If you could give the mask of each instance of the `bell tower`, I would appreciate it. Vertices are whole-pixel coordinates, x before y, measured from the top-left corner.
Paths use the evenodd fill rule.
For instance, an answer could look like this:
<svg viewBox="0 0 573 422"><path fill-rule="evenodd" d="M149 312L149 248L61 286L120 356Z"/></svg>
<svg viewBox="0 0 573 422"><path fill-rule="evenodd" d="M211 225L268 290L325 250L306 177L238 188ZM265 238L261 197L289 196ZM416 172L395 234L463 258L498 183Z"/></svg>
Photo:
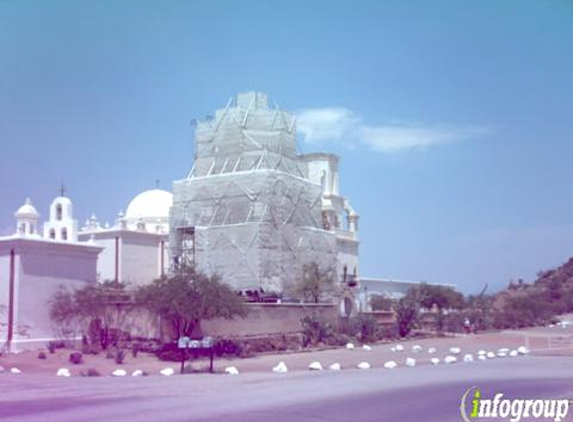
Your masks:
<svg viewBox="0 0 573 422"><path fill-rule="evenodd" d="M60 189L60 196L54 199L50 207L49 221L44 224L44 238L52 240L67 242L77 242L78 225L77 220L73 220L73 205L70 199L65 196L65 187L62 185Z"/></svg>

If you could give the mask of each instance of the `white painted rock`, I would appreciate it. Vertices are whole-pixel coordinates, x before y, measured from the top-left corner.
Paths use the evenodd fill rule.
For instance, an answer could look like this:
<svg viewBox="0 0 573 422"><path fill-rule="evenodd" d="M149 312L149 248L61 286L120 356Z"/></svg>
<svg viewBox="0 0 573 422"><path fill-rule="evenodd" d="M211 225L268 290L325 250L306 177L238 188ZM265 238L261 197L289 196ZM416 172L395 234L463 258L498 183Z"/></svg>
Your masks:
<svg viewBox="0 0 573 422"><path fill-rule="evenodd" d="M487 360L487 356L485 355L478 355L478 359L483 361Z"/></svg>
<svg viewBox="0 0 573 422"><path fill-rule="evenodd" d="M313 370L322 371L323 369L323 368L320 362L316 361L315 361L309 364L309 370Z"/></svg>
<svg viewBox="0 0 573 422"><path fill-rule="evenodd" d="M435 354L437 352L436 348L432 348L434 347L430 348L429 347L428 352L430 354Z"/></svg>
<svg viewBox="0 0 573 422"><path fill-rule="evenodd" d="M371 365L367 362L361 362L356 366L360 369L370 369L371 367Z"/></svg>
<svg viewBox="0 0 573 422"><path fill-rule="evenodd" d="M448 364L452 364L456 362L457 362L457 357L450 355L449 355L444 358L444 363Z"/></svg>
<svg viewBox="0 0 573 422"><path fill-rule="evenodd" d="M519 354L524 355L528 354L530 353L529 349L528 349L524 346L520 346L517 350Z"/></svg>
<svg viewBox="0 0 573 422"><path fill-rule="evenodd" d="M488 359L492 359L495 358L495 354L494 353L490 351L491 352L487 352L486 356Z"/></svg>
<svg viewBox="0 0 573 422"><path fill-rule="evenodd" d="M273 372L278 373L287 373L288 371L288 369L285 363L281 361L278 365L273 368Z"/></svg>
<svg viewBox="0 0 573 422"><path fill-rule="evenodd" d="M501 348L497 350L499 351L497 352L506 353L506 354L509 353L510 349L508 348Z"/></svg>
<svg viewBox="0 0 573 422"><path fill-rule="evenodd" d="M474 358L472 354L465 354L463 358L463 362L465 363L469 363L474 361Z"/></svg>
<svg viewBox="0 0 573 422"><path fill-rule="evenodd" d="M16 367L12 367L10 370L11 373L14 374L20 374L21 372L21 370L20 369Z"/></svg>
<svg viewBox="0 0 573 422"><path fill-rule="evenodd" d="M239 375L239 370L234 366L230 366L225 368L224 372L229 375Z"/></svg>
<svg viewBox="0 0 573 422"><path fill-rule="evenodd" d="M512 357L517 357L518 355L518 351L516 350L512 350L509 352L509 356Z"/></svg>
<svg viewBox="0 0 573 422"><path fill-rule="evenodd" d="M398 366L396 362L392 361L389 361L384 364L384 368L389 369L393 369L397 367Z"/></svg>
<svg viewBox="0 0 573 422"><path fill-rule="evenodd" d="M456 354L460 354L461 352L461 348L457 347L452 347L448 350L450 350L450 353L456 355Z"/></svg>
<svg viewBox="0 0 573 422"><path fill-rule="evenodd" d="M364 345L362 346L363 350L367 351L371 351L372 349L372 347L368 345Z"/></svg>
<svg viewBox="0 0 573 422"><path fill-rule="evenodd" d="M503 351L498 351L497 354L498 357L503 358L507 357L507 353Z"/></svg>
<svg viewBox="0 0 573 422"><path fill-rule="evenodd" d="M172 376L175 372L172 367L169 367L162 369L160 372L161 375L166 376Z"/></svg>
<svg viewBox="0 0 573 422"><path fill-rule="evenodd" d="M133 377L138 377L143 376L143 371L138 369L136 370L134 370L131 375Z"/></svg>
<svg viewBox="0 0 573 422"><path fill-rule="evenodd" d="M400 352L404 351L404 347L400 344L399 344L395 346L396 351Z"/></svg>
<svg viewBox="0 0 573 422"><path fill-rule="evenodd" d="M416 359L412 358L407 358L406 361L406 366L411 367L415 367L416 365Z"/></svg>
<svg viewBox="0 0 573 422"><path fill-rule="evenodd" d="M488 353L484 350L479 350L478 352L478 356L485 355Z"/></svg>
<svg viewBox="0 0 573 422"><path fill-rule="evenodd" d="M355 347L353 343L347 343L346 345L346 349L351 350L353 350Z"/></svg>
<svg viewBox="0 0 573 422"><path fill-rule="evenodd" d="M117 369L112 372L112 376L117 377L125 377L127 374L126 370L122 369Z"/></svg>
<svg viewBox="0 0 573 422"><path fill-rule="evenodd" d="M418 353L422 351L422 346L418 345L414 345L413 347L412 345L412 352L414 353Z"/></svg>
<svg viewBox="0 0 573 422"><path fill-rule="evenodd" d="M65 368L61 368L57 370L56 376L65 377L71 377L71 373L70 373L69 369Z"/></svg>
<svg viewBox="0 0 573 422"><path fill-rule="evenodd" d="M438 365L440 363L440 359L436 357L432 358L430 360L433 366L434 365Z"/></svg>
<svg viewBox="0 0 573 422"><path fill-rule="evenodd" d="M329 368L330 370L337 371L341 370L341 367L340 363L334 363L329 366Z"/></svg>

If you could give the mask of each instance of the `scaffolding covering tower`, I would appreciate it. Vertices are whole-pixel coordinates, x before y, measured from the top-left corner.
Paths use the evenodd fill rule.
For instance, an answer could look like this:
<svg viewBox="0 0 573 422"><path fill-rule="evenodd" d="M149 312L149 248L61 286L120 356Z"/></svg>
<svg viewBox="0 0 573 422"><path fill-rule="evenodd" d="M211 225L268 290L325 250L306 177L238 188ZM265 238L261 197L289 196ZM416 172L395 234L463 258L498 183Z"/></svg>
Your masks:
<svg viewBox="0 0 573 422"><path fill-rule="evenodd" d="M195 159L191 170L186 178L173 183L173 204L171 212L171 250L174 266L192 262L199 271L209 274L217 273L236 290L261 290L280 294L301 279L303 265L315 261L322 271L330 271L340 281L345 281L342 274L356 274L358 262L357 216L352 210L347 200L338 195L337 157L331 154L299 155L296 146L296 120L293 114L269 106L266 93L247 92L230 99L225 108L216 111L215 116L197 123L195 137ZM345 213L347 217L347 228L342 228L341 217Z"/></svg>

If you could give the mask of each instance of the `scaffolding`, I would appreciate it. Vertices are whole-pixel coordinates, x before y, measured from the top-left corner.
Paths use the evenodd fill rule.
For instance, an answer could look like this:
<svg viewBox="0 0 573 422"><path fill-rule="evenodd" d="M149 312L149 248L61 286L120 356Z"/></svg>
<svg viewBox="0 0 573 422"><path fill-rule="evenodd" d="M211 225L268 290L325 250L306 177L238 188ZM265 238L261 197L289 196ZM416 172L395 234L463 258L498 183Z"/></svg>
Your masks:
<svg viewBox="0 0 573 422"><path fill-rule="evenodd" d="M261 290L280 294L294 284L302 275L302 268L305 263L316 262L323 271L336 271L337 263L336 233L323 227L322 186L308 178L308 166L296 150L296 121L293 114L280 110L277 106L269 107L266 95L261 93L244 93L229 101L224 109L218 110L213 118L196 122L196 156L191 170L185 179L174 182L171 233L171 246L174 265L192 262L199 271L218 274L236 290Z"/></svg>

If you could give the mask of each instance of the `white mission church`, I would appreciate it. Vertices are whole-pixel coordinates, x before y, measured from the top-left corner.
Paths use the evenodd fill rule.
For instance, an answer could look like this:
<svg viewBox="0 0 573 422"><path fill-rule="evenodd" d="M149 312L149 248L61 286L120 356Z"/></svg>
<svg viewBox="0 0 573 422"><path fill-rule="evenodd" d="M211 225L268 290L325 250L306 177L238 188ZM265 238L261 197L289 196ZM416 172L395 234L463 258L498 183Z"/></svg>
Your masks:
<svg viewBox="0 0 573 422"><path fill-rule="evenodd" d="M155 188L138 194L118 216L113 224L100 224L94 215L80 228L74 216L73 202L62 192L50 205L48 219L40 230L40 215L29 198L15 213L16 225L14 235L0 237L0 349L14 350L39 346L54 338L54 332L49 316L49 301L60 287L77 288L86 284L111 280L133 285L148 283L182 262L191 259L200 270L208 273L216 272L237 291L249 289L280 293L295 281L304 263L313 261L332 272L341 287L340 312L347 314L356 310L369 310L369 296L380 294L395 297L402 295L412 282L366 278L361 286L358 262L358 215L339 191L338 156L328 153L302 154L296 147L296 119L293 114L269 106L265 93L247 92L230 99L226 107L217 111L214 118L197 124L195 162L187 177L173 183L174 193ZM192 254L188 249L188 236L192 236Z"/></svg>

